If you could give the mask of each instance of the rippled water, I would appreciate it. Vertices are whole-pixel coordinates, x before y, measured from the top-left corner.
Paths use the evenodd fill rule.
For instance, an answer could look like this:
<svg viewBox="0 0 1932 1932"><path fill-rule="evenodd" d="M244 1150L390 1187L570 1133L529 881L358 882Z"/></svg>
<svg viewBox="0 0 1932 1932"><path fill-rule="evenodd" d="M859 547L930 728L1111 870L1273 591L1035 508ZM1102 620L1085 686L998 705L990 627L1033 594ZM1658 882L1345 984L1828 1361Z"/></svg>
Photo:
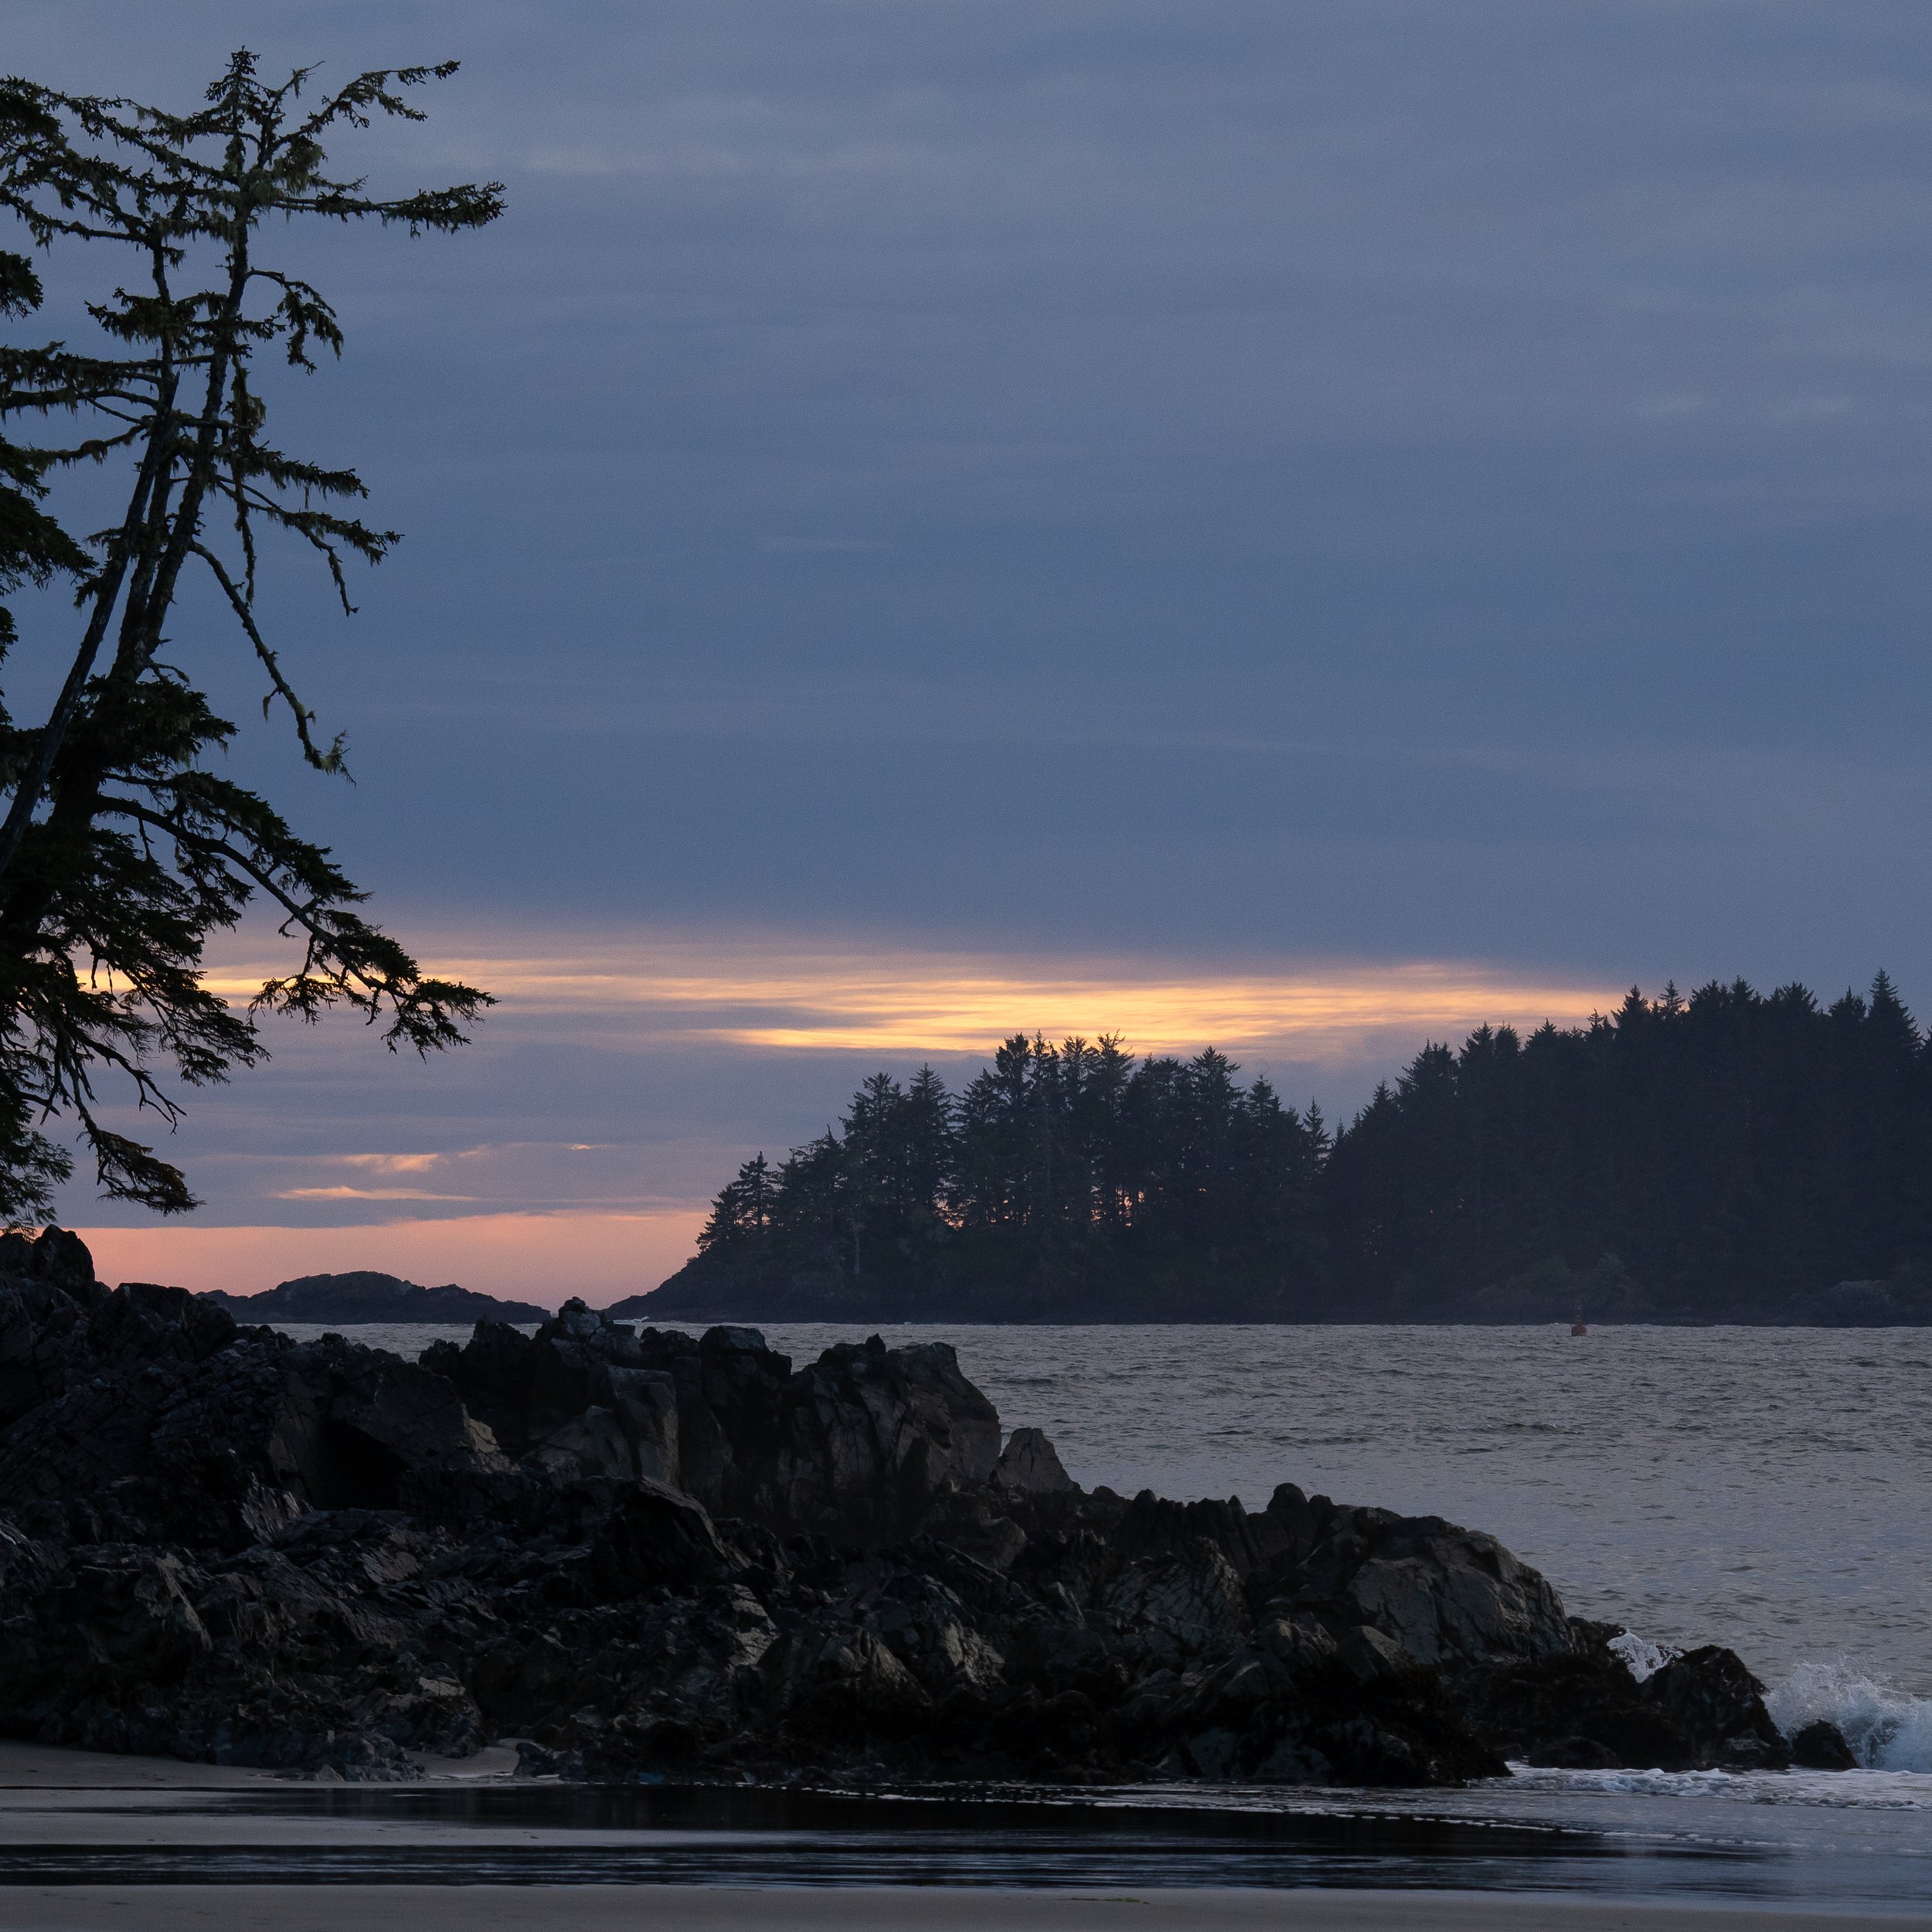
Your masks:
<svg viewBox="0 0 1932 1932"><path fill-rule="evenodd" d="M1919 1725L1932 1771L1932 1733L1921 1699L1932 1688L1932 1331L1619 1328L1573 1339L1562 1327L1020 1327L957 1325L894 1330L889 1340L949 1340L1007 1424L1043 1427L1078 1481L1182 1497L1235 1495L1257 1505L1284 1479L1342 1500L1436 1514L1490 1531L1555 1581L1573 1612L1614 1620L1665 1642L1730 1644L1774 1685L1811 1671L1814 1702L1864 1703L1898 1742ZM814 1324L769 1327L770 1345L803 1362L854 1330ZM351 1332L410 1354L452 1331L369 1328ZM1820 1669L1838 1673L1829 1695L1818 1690Z"/></svg>
<svg viewBox="0 0 1932 1932"><path fill-rule="evenodd" d="M1182 1496L1233 1495L1259 1505L1284 1479L1346 1501L1437 1515L1488 1530L1555 1580L1573 1612L1622 1621L1648 1637L1679 1643L1726 1641L1774 1678L1827 1654L1916 1692L1932 1692L1932 1331L1617 1328L1574 1339L1561 1328L1165 1328L939 1329L1009 1423L1045 1427L1077 1480ZM835 1332L815 1327L771 1330L771 1345L799 1358L815 1353Z"/></svg>

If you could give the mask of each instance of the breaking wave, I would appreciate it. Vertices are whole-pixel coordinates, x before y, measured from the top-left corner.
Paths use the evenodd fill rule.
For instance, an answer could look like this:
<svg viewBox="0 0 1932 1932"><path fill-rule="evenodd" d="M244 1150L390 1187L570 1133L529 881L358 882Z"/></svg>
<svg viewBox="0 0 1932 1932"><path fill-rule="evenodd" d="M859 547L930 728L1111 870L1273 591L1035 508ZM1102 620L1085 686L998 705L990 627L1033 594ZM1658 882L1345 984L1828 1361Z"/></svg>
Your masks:
<svg viewBox="0 0 1932 1932"><path fill-rule="evenodd" d="M1837 1725L1862 1765L1872 1770L1932 1774L1932 1700L1913 1696L1860 1672L1842 1659L1802 1663L1764 1700L1772 1717L1787 1737L1811 1722L1825 1718Z"/></svg>
<svg viewBox="0 0 1932 1932"><path fill-rule="evenodd" d="M1640 1684L1684 1652L1676 1647L1655 1643L1626 1631L1609 1642L1608 1649L1620 1657Z"/></svg>

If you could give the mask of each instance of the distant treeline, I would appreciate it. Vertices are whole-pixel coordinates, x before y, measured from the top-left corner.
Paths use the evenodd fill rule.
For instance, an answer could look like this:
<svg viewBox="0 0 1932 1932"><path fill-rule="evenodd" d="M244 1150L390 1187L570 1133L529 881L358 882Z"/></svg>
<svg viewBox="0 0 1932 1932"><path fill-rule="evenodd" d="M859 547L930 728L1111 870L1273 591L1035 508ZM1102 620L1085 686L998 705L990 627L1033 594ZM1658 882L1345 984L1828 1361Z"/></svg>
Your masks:
<svg viewBox="0 0 1932 1932"><path fill-rule="evenodd" d="M1742 981L1648 1001L1634 990L1614 1013L1573 1029L1480 1028L1458 1049L1430 1044L1349 1124L1332 1133L1316 1106L1302 1113L1212 1048L1190 1059L1131 1056L1117 1040L1009 1039L957 1096L928 1067L906 1085L882 1073L863 1083L840 1125L773 1165L760 1154L718 1196L695 1258L650 1300L651 1318L1107 1320L1596 1320L1932 1321L1932 1050L1883 973L1863 998L1849 993L1828 1008L1798 985L1761 995Z"/></svg>

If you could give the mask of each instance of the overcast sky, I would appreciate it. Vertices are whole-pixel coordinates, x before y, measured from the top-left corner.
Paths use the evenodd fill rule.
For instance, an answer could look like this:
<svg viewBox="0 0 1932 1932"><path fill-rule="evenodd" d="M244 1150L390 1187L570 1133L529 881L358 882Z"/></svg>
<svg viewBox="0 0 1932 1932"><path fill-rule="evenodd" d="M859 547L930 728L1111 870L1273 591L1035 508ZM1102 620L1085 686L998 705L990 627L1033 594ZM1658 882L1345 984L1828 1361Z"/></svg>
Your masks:
<svg viewBox="0 0 1932 1932"><path fill-rule="evenodd" d="M376 891L376 912L434 959L465 959L509 993L475 1049L420 1070L395 1066L352 1027L284 1037L272 1070L197 1102L178 1144L209 1202L189 1229L112 1236L105 1270L247 1288L312 1266L372 1265L548 1295L649 1285L683 1251L694 1208L747 1152L816 1132L872 1066L970 1068L975 1027L1121 1026L1135 1045L1225 1044L1344 1111L1420 1043L1485 1019L1575 1018L1634 981L1802 979L1832 995L1883 967L1927 1004L1932 779L1925 509L1932 460L1932 47L1922 0L821 0L343 5L9 0L2 62L53 84L185 104L243 40L271 66L462 59L423 128L379 130L343 158L381 188L500 177L510 213L480 236L276 235L338 298L350 332L342 364L274 389L285 440L365 472L377 519L408 533L344 621L298 559L281 563L275 621L327 725L349 732L355 788L303 774L271 726L236 755ZM229 638L184 623L181 650L247 716L253 689ZM65 612L32 613L19 672L65 649ZM108 271L64 255L49 265L56 311ZM70 1219L133 1223L75 1194Z"/></svg>

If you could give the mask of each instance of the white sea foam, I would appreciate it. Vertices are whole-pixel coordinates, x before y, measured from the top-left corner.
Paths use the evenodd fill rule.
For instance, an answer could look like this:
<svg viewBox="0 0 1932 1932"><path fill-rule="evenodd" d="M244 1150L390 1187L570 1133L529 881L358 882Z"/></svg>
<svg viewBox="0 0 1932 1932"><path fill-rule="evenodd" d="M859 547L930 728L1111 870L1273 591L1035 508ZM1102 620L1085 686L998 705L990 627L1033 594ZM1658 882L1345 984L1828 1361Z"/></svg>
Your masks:
<svg viewBox="0 0 1932 1932"><path fill-rule="evenodd" d="M1610 1641L1607 1648L1623 1661L1640 1684L1683 1653L1680 1648L1654 1642L1627 1631Z"/></svg>
<svg viewBox="0 0 1932 1932"><path fill-rule="evenodd" d="M1812 1722L1825 1718L1838 1726L1862 1766L1877 1770L1932 1774L1932 1700L1910 1696L1858 1671L1842 1658L1803 1662L1766 1698L1767 1708L1787 1736Z"/></svg>

